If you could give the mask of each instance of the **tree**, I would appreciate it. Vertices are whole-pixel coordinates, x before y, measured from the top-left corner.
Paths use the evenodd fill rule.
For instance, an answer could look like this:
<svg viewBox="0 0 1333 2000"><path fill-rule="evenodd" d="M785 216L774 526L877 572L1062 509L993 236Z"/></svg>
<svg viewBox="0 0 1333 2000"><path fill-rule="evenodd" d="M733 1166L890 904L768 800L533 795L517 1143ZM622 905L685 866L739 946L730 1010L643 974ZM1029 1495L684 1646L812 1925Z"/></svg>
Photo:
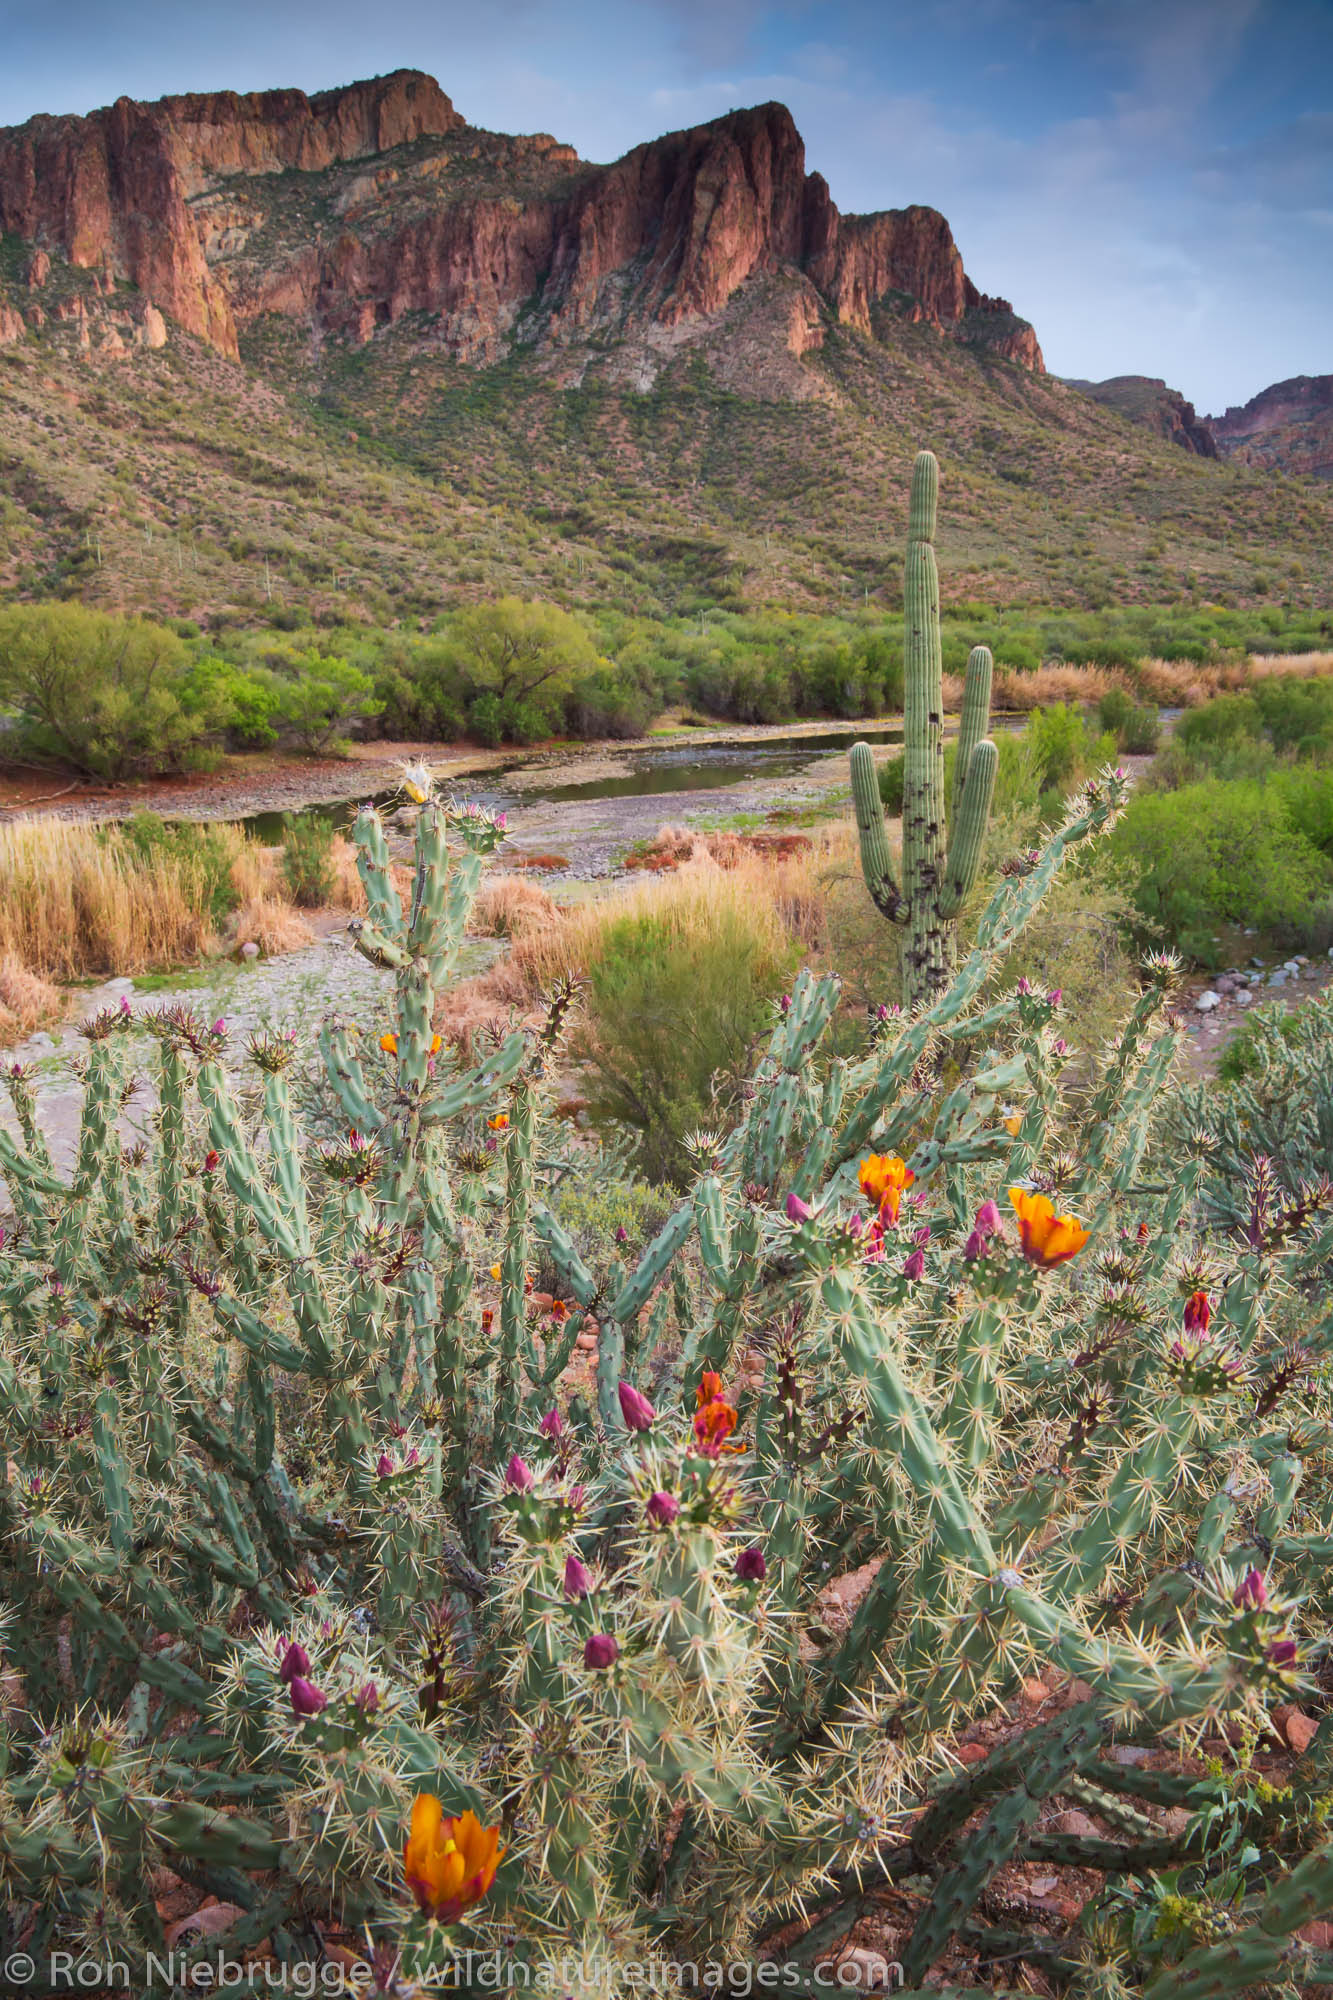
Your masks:
<svg viewBox="0 0 1333 2000"><path fill-rule="evenodd" d="M285 679L280 690L279 717L297 744L311 754L344 753L350 744L343 732L355 722L378 715L385 704L375 697L373 678L337 655L291 653L284 665Z"/></svg>
<svg viewBox="0 0 1333 2000"><path fill-rule="evenodd" d="M188 707L181 701L188 650L173 631L146 620L125 618L73 604L17 605L0 612L0 705L13 719L10 748L21 759L41 763L61 763L93 776L110 779L176 770L197 759L203 745L224 720L206 700Z"/></svg>
<svg viewBox="0 0 1333 2000"><path fill-rule="evenodd" d="M522 738L562 716L565 701L577 685L606 667L581 620L551 603L506 598L464 610L453 623L452 637L461 671L467 681L470 704L491 695L498 702L506 735Z"/></svg>

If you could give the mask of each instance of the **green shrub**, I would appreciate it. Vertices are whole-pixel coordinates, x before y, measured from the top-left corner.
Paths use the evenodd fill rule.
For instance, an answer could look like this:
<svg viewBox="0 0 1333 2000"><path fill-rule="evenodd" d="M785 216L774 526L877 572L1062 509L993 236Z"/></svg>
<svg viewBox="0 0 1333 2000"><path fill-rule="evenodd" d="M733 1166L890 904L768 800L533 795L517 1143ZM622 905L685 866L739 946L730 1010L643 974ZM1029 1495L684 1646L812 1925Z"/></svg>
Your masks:
<svg viewBox="0 0 1333 2000"><path fill-rule="evenodd" d="M312 755L344 753L350 746L344 733L351 725L379 714L381 708L371 676L340 657L311 652L287 657L279 687L278 714L291 740Z"/></svg>
<svg viewBox="0 0 1333 2000"><path fill-rule="evenodd" d="M219 925L240 901L232 877L233 845L228 833L221 826L185 821L167 823L155 813L139 812L105 834L108 839L122 838L136 855L146 860L165 855L195 874L199 887L196 906L207 912L211 922Z"/></svg>
<svg viewBox="0 0 1333 2000"><path fill-rule="evenodd" d="M1148 755L1156 750L1160 736L1160 716L1156 705L1136 703L1124 688L1113 687L1097 702L1098 723L1101 730L1114 736L1119 752L1125 755Z"/></svg>
<svg viewBox="0 0 1333 2000"><path fill-rule="evenodd" d="M332 852L335 829L331 821L313 813L296 817L287 813L283 819L282 870L289 895L297 906L311 908L323 907L331 900L335 882Z"/></svg>
<svg viewBox="0 0 1333 2000"><path fill-rule="evenodd" d="M905 753L899 752L877 767L877 780L881 801L887 814L893 817L901 817L903 805L906 766Z"/></svg>
<svg viewBox="0 0 1333 2000"><path fill-rule="evenodd" d="M1066 792L1083 778L1113 759L1115 752L1114 739L1108 735L1095 736L1089 729L1082 713L1077 707L1060 702L1033 712L1028 721L1027 734L1043 792Z"/></svg>
<svg viewBox="0 0 1333 2000"><path fill-rule="evenodd" d="M590 1028L583 1049L590 1067L589 1105L595 1122L629 1126L642 1135L640 1164L648 1179L683 1185L690 1171L685 1141L691 1131L710 1124L727 1102L758 1038L771 1017L771 1003L795 970L797 950L775 951L769 938L733 907L724 907L706 930L674 919L674 913L630 913L603 933L598 956L589 968L586 995Z"/></svg>
<svg viewBox="0 0 1333 2000"><path fill-rule="evenodd" d="M1205 965L1220 962L1212 934L1225 924L1250 927L1282 941L1319 942L1328 927L1333 889L1333 865L1274 803L1273 795L1258 784L1209 780L1172 792L1144 792L1132 797L1110 845L1142 925Z"/></svg>
<svg viewBox="0 0 1333 2000"><path fill-rule="evenodd" d="M272 673L246 668L212 655L193 662L181 679L181 701L187 713L204 718L206 726L224 728L230 746L240 749L260 749L277 742L276 721L282 713L282 686Z"/></svg>

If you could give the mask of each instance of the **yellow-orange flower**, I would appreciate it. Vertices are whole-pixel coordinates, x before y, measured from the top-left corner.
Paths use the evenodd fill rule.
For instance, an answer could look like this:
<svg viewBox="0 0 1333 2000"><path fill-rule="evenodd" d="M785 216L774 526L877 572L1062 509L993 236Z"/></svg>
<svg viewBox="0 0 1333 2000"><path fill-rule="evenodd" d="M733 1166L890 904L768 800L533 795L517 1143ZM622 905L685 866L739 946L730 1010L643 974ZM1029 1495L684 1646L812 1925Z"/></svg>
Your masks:
<svg viewBox="0 0 1333 2000"><path fill-rule="evenodd" d="M745 1449L741 1443L730 1441L738 1422L738 1411L721 1397L715 1397L701 1404L692 1423L696 1448L705 1456L716 1457L725 1452L735 1452Z"/></svg>
<svg viewBox="0 0 1333 2000"><path fill-rule="evenodd" d="M489 1129L497 1131L507 1129L510 1123L509 1114L501 1112L489 1118L487 1122Z"/></svg>
<svg viewBox="0 0 1333 2000"><path fill-rule="evenodd" d="M484 1828L471 1809L456 1817L445 1817L439 1798L426 1792L415 1797L404 1855L404 1876L422 1912L448 1925L488 1893L504 1850L498 1844L499 1827Z"/></svg>
<svg viewBox="0 0 1333 2000"><path fill-rule="evenodd" d="M396 1055L398 1046L396 1033L387 1032L379 1038L379 1047L387 1053Z"/></svg>
<svg viewBox="0 0 1333 2000"><path fill-rule="evenodd" d="M495 1263L490 1268L490 1275L493 1281L499 1283L502 1273L501 1264Z"/></svg>
<svg viewBox="0 0 1333 2000"><path fill-rule="evenodd" d="M1002 1120L1005 1129L1012 1136L1017 1136L1021 1128L1022 1122L1021 1116L1017 1114L1011 1114Z"/></svg>
<svg viewBox="0 0 1333 2000"><path fill-rule="evenodd" d="M1089 1241L1089 1233L1073 1215L1057 1215L1050 1197L1015 1187L1009 1190L1009 1197L1018 1217L1022 1252L1029 1262L1043 1268L1048 1268L1075 1257Z"/></svg>
<svg viewBox="0 0 1333 2000"><path fill-rule="evenodd" d="M915 1175L898 1156L871 1155L861 1162L857 1180L863 1193L875 1204L881 1219L886 1217L893 1222L897 1221L903 1192L914 1183Z"/></svg>

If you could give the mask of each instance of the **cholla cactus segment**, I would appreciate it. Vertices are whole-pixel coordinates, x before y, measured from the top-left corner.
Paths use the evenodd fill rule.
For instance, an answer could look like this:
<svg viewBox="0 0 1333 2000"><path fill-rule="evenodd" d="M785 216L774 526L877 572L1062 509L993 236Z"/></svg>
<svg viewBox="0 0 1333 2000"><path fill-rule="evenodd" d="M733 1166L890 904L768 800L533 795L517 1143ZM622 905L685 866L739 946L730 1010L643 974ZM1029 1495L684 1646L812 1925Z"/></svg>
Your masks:
<svg viewBox="0 0 1333 2000"><path fill-rule="evenodd" d="M568 1220L562 1188L585 1168L548 1143L552 1054L563 1013L462 1064L434 1024L495 823L419 799L406 896L376 813L359 816L355 839L370 906L360 941L385 990L365 1021L320 1024L327 1089L314 1108L283 1036L258 1037L247 1083L225 1067L226 1030L184 1014L108 1020L89 1040L74 1171L56 1172L23 1073L8 1078L18 1131L0 1130L0 1168L13 1212L0 1259L3 1658L38 1726L11 1731L0 1783L6 1897L23 1934L64 1943L93 1933L141 1966L157 1944L152 1869L225 1883L241 1937L303 1952L350 1928L418 1985L446 1946L499 1949L532 1970L587 1961L570 1991L612 1991L629 1961L749 1961L802 1908L812 1928L787 1946L813 1991L873 1882L912 1877L917 1928L901 1955L922 1981L958 1950L1008 1951L980 1917L999 1870L1059 1855L1120 1880L1182 1865L1224 1894L1233 1929L1168 1961L1108 1891L1072 1946L1105 1990L1210 1992L1291 1964L1329 1880L1318 1825L1323 1746L1281 1813L1233 1786L1216 1800L1237 1845L1167 1841L1147 1813L1202 1781L1107 1760L1115 1731L1161 1746L1316 1699L1333 1539L1327 1444L1333 1433L1317 1287L1327 1227L1318 1185L1245 1161L1223 1226L1199 1232L1208 1150L1162 1151L1178 1030L1166 1014L1169 979L1152 972L1087 1099L1065 1094L1051 991L997 986L996 972L1067 854L1113 819L1123 786L1110 773L991 896L975 951L856 1053L834 1043L837 982L801 973L775 1015L734 1121L698 1136L696 1176L652 1237L636 1223L600 1248ZM1053 1712L964 1770L954 1755L961 1729L1041 1673ZM139 1037L157 1045L160 1111L150 1142L126 1154L115 1125ZM829 1581L860 1571L865 1588L838 1634L824 1622ZM1054 1835L1047 1811L1066 1804L1099 1813L1106 1836Z"/></svg>

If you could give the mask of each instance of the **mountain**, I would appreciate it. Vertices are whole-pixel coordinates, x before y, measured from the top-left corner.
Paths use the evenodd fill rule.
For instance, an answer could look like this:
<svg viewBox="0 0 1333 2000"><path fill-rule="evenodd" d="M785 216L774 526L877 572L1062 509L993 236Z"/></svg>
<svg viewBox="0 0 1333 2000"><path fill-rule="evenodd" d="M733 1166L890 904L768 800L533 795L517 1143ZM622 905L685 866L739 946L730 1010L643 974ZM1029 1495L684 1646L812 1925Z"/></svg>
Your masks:
<svg viewBox="0 0 1333 2000"><path fill-rule="evenodd" d="M430 76L403 71L310 98L295 90L179 96L144 105L125 99L86 118L37 118L0 134L0 229L100 275L105 289L124 282L187 330L234 358L241 328L272 311L300 322L316 341L334 332L361 343L411 314L428 316L437 340L459 360L493 362L509 344L536 349L564 382L577 378L609 334L628 345L622 364L639 383L656 372L657 356L698 338L741 289L773 275L782 280L792 354L817 341L822 308L869 335L875 315L893 311L1041 369L1037 339L1006 301L984 297L967 277L945 219L927 207L841 217L821 176L805 173L804 146L786 107L772 103L644 144L610 167L591 166L547 135L514 139L471 129ZM40 267L27 280L38 294L46 283Z"/></svg>
<svg viewBox="0 0 1333 2000"><path fill-rule="evenodd" d="M1228 408L1223 416L1206 419L1225 457L1256 467L1275 468L1333 482L1333 375L1293 377L1263 390L1243 406Z"/></svg>
<svg viewBox="0 0 1333 2000"><path fill-rule="evenodd" d="M1069 386L1200 457L1215 458L1220 454L1209 419L1199 419L1192 403L1159 379L1126 374L1099 382L1065 378Z"/></svg>
<svg viewBox="0 0 1333 2000"><path fill-rule="evenodd" d="M449 604L506 591L657 616L712 606L891 610L900 600L904 494L915 449L929 442L943 460L940 560L949 599L1066 605L1253 598L1262 572L1322 604L1333 600L1333 492L1244 465L1199 457L1045 374L1034 330L970 281L945 218L921 205L842 216L784 107L766 104L648 142L609 167L589 164L548 134L511 137L470 127L432 78L406 71L332 92L191 95L30 122L0 134L0 589L68 595L217 622L426 618Z"/></svg>

